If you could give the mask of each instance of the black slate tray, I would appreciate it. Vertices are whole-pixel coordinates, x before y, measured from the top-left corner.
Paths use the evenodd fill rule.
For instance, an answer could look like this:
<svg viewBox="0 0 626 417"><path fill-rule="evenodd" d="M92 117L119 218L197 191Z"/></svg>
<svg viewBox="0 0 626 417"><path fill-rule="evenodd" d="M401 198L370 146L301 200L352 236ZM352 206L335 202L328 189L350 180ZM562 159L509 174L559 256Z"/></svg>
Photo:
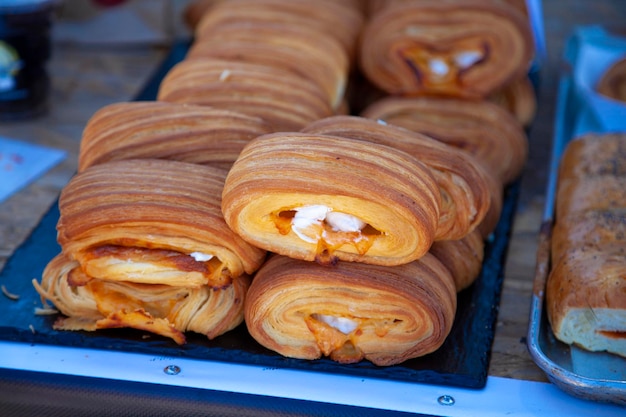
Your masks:
<svg viewBox="0 0 626 417"><path fill-rule="evenodd" d="M41 306L41 300L31 284L32 279L39 280L46 265L61 249L56 242L56 225L59 215L57 204L53 205L27 239L15 252L0 273L0 281L10 292L20 295L17 301L0 295L0 340L100 349L151 354L158 356L182 357L200 360L211 360L276 368L288 368L319 372L470 388L483 388L486 383L503 279L507 250L520 187L518 181L506 189L501 219L486 245L483 268L476 282L459 294L457 314L451 333L439 350L426 356L388 367L378 367L367 361L356 364L342 365L327 359L311 361L285 358L259 345L248 333L244 325L211 341L200 335L187 334L187 345L179 346L168 339L130 329L109 329L96 332L61 332L51 329L56 316L34 315L34 309ZM171 67L184 58L189 44L182 43L174 46L169 54L136 99L141 100L154 100L161 80Z"/></svg>

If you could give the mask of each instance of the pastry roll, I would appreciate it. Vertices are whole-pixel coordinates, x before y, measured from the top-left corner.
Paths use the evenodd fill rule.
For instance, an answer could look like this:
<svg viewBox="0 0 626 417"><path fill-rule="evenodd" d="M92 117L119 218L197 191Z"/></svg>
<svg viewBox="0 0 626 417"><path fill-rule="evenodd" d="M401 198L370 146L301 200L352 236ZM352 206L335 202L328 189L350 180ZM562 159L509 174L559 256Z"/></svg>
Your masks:
<svg viewBox="0 0 626 417"><path fill-rule="evenodd" d="M288 30L300 28L306 29L308 33L317 34L317 38L312 38L310 42L318 42L319 47L324 47L328 42L325 38L329 37L341 47L347 57L353 59L356 53L357 41L364 22L363 12L356 7L345 2L327 1L329 0L312 2L305 0L231 0L216 7L209 13L203 16L195 31L195 39L201 41L215 36L224 26L245 24L255 28L258 24L265 24ZM245 32L251 29L238 29ZM280 44L276 38L273 43ZM284 41L288 42L289 34ZM251 34L256 34L253 28Z"/></svg>
<svg viewBox="0 0 626 417"><path fill-rule="evenodd" d="M158 101L204 105L234 111L261 118L271 125L272 131L292 131L297 130L314 120L331 115L333 111L326 97L314 83L286 69L248 62L208 58L184 59L176 65L164 76L159 87Z"/></svg>
<svg viewBox="0 0 626 417"><path fill-rule="evenodd" d="M86 276L111 281L123 281L141 284L158 284L184 288L206 286L214 288L224 288L232 285L232 281L241 275L253 273L263 262L265 252L247 243L228 228L221 213L221 197L226 171L211 167L169 160L136 159L109 162L92 166L73 177L62 191L59 200L60 217L57 226L59 244L68 258L79 263Z"/></svg>
<svg viewBox="0 0 626 417"><path fill-rule="evenodd" d="M440 1L416 0L394 2L371 16L363 31L360 54L360 66L365 75L377 86L390 94L399 95L442 95L469 98L485 98L512 80L519 78L527 73L534 53L532 35L527 21L523 15L513 7L497 0L448 0Z"/></svg>
<svg viewBox="0 0 626 417"><path fill-rule="evenodd" d="M145 158L170 159L193 163L211 165L228 170L245 144L255 137L271 132L270 126L261 119L231 111L192 105L150 101L114 103L101 108L88 120L82 136L78 161L78 171L81 172L92 165L114 160Z"/></svg>
<svg viewBox="0 0 626 417"><path fill-rule="evenodd" d="M571 249L565 253L551 271L546 288L546 307L548 318L555 336L564 343L577 345L591 351L606 351L626 357L626 282L626 244L606 240L600 245Z"/></svg>
<svg viewBox="0 0 626 417"><path fill-rule="evenodd" d="M278 68L280 72L287 71L304 78L315 86L331 108L337 110L344 96L347 83L348 66L346 54L332 39L326 39L329 45L324 45L323 36L303 28L283 28L279 26L263 26L259 24L252 28L250 24L242 24L220 28L219 33L214 36L197 40L191 45L186 59L210 58L261 64ZM273 83L279 84L283 81L277 76Z"/></svg>
<svg viewBox="0 0 626 417"><path fill-rule="evenodd" d="M387 97L373 103L362 112L362 116L385 121L389 124L397 125L426 135L455 147L460 148L471 154L482 163L489 173L503 185L511 182L520 176L528 156L528 141L522 126L513 116L496 104L484 101L471 101L448 98L422 97L407 98Z"/></svg>
<svg viewBox="0 0 626 417"><path fill-rule="evenodd" d="M354 363L366 359L379 366L388 366L431 353L441 346L451 329L456 309L456 294L453 280L448 270L432 255L426 254L420 260L392 268L354 263L341 263L331 268L280 256L272 256L258 272L249 290L245 304L245 320L249 333L262 345L287 357L313 360L324 356L341 363Z"/></svg>
<svg viewBox="0 0 626 417"><path fill-rule="evenodd" d="M601 75L596 87L596 91L600 94L615 100L623 102L626 102L626 56L612 63L606 71Z"/></svg>
<svg viewBox="0 0 626 417"><path fill-rule="evenodd" d="M523 127L529 127L534 119L537 108L537 101L535 89L528 75L507 84L499 90L490 95L488 99L508 110L518 121Z"/></svg>
<svg viewBox="0 0 626 417"><path fill-rule="evenodd" d="M302 132L339 136L357 140L361 140L397 148L410 154L430 168L439 187L442 200L440 216L434 240L455 239L462 238L481 223L489 209L490 201L490 193L487 174L473 157L453 148L420 134L365 118L353 116L335 116L315 121L304 128Z"/></svg>
<svg viewBox="0 0 626 417"><path fill-rule="evenodd" d="M463 238L456 240L446 240L434 242L431 248L430 253L436 257L451 273L454 280L457 292L461 291L471 285L478 277L482 268L484 257L484 242L482 234L476 229Z"/></svg>
<svg viewBox="0 0 626 417"><path fill-rule="evenodd" d="M340 260L386 265L397 265L410 262L423 256L431 246L439 219L440 195L437 185L429 169L407 153L387 146L333 136L296 133L277 133L258 137L246 146L229 172L225 182L222 198L222 210L227 224L240 236L257 247L289 257L326 264L333 264Z"/></svg>
<svg viewBox="0 0 626 417"><path fill-rule="evenodd" d="M184 332L190 331L203 334L212 339L238 326L243 320L243 301L250 283L250 277L246 275L239 276L229 287L215 289L208 286L186 287L163 285L149 285L131 282L102 280L86 277L79 264L63 254L59 254L46 266L40 283L33 280L34 287L43 299L51 302L64 316L57 319L53 326L57 330L79 330L94 331L100 329L128 327L150 332L170 338L179 344L184 344L186 340Z"/></svg>

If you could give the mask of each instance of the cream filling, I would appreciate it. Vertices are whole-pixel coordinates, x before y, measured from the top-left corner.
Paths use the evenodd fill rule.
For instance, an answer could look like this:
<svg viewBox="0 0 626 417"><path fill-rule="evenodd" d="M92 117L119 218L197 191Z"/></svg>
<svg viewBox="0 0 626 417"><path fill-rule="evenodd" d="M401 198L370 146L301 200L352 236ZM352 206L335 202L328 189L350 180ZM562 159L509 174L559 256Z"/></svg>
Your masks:
<svg viewBox="0 0 626 417"><path fill-rule="evenodd" d="M200 252L192 252L192 253L188 255L190 256L199 262L205 262L210 260L215 256L213 255L207 254Z"/></svg>
<svg viewBox="0 0 626 417"><path fill-rule="evenodd" d="M449 67L445 60L438 58L433 58L428 61L428 65L431 72L436 75L441 76L445 76L449 71Z"/></svg>
<svg viewBox="0 0 626 417"><path fill-rule="evenodd" d="M474 51L465 51L467 52L462 52L455 55L454 58L455 63L459 68L464 69L468 68L473 65L481 59L482 59L482 53Z"/></svg>
<svg viewBox="0 0 626 417"><path fill-rule="evenodd" d="M360 232L367 224L355 216L345 213L339 212L335 212L329 207L322 205L311 205L301 207L295 209L296 213L292 219L291 228L302 240L311 243L317 243L324 234L324 222L330 226L333 231L342 232Z"/></svg>
<svg viewBox="0 0 626 417"><path fill-rule="evenodd" d="M344 334L349 334L355 330L358 326L358 322L354 320L348 318L322 314L313 314L312 317L338 330Z"/></svg>

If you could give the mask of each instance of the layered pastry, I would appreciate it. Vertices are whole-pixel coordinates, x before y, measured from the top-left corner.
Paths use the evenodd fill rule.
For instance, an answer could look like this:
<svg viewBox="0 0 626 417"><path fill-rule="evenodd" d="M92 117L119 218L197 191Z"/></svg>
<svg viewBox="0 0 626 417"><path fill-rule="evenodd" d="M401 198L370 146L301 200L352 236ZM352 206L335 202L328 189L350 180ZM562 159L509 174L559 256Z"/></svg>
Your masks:
<svg viewBox="0 0 626 417"><path fill-rule="evenodd" d="M333 114L333 110L326 97L314 83L286 69L261 64L231 60L208 58L184 59L176 65L165 75L160 84L157 99L161 101L209 106L238 112L263 119L270 124L273 131L293 131L301 128L312 121Z"/></svg>
<svg viewBox="0 0 626 417"><path fill-rule="evenodd" d="M357 5L346 2L326 0L313 2L306 0L229 0L214 8L201 19L194 33L196 41L212 38L226 26L233 25L238 26L240 31L254 33L255 29L242 29L242 23L255 28L259 24L273 26L278 29L299 28L305 29L310 33L317 33L320 39L311 39L310 42L319 42L319 47L323 47L328 42L325 38L329 37L339 44L349 58L353 59L356 53L357 41L365 19L362 11ZM284 42L287 43L290 36L285 36ZM279 40L274 38L274 44L280 44Z"/></svg>
<svg viewBox="0 0 626 417"><path fill-rule="evenodd" d="M244 22L217 27L214 32L204 38L197 39L191 46L186 59L203 58L212 58L261 64L277 68L281 72L288 71L303 78L317 87L333 110L338 108L345 93L349 68L348 56L339 43L324 33L319 33L306 27ZM282 80L278 73L273 83L281 84Z"/></svg>
<svg viewBox="0 0 626 417"><path fill-rule="evenodd" d="M548 318L555 336L564 343L576 345L591 351L606 351L626 357L626 193L626 135L621 133L611 134L586 134L569 142L562 155L558 175L555 209L555 219L551 244L551 255L552 267L547 280L546 291L546 307Z"/></svg>
<svg viewBox="0 0 626 417"><path fill-rule="evenodd" d="M601 94L612 99L623 102L626 102L626 57L614 61L605 71L601 76L596 86L596 91Z"/></svg>
<svg viewBox="0 0 626 417"><path fill-rule="evenodd" d="M454 280L457 292L461 291L472 285L479 275L483 266L485 241L480 231L476 229L463 238L456 240L446 240L434 242L429 252L438 259L448 269L449 269Z"/></svg>
<svg viewBox="0 0 626 417"><path fill-rule="evenodd" d="M259 118L231 111L202 106L153 101L118 102L105 106L94 113L87 123L83 132L78 160L78 171L82 172L89 166L113 160L147 158L168 159L215 166L228 170L236 159L244 145L255 137L272 132L269 124Z"/></svg>
<svg viewBox="0 0 626 417"><path fill-rule="evenodd" d="M383 145L327 135L298 133L278 133L257 137L246 146L230 170L225 182L222 198L222 209L226 223L239 235L250 243L263 249L289 257L331 265L341 260L383 265L397 265L413 261L426 254L434 239L440 215L441 198L438 186L429 168L405 152Z"/></svg>
<svg viewBox="0 0 626 417"><path fill-rule="evenodd" d="M396 148L408 153L430 168L439 187L442 200L440 216L434 240L458 239L465 236L482 222L489 210L491 197L488 175L472 156L418 133L365 118L354 116L335 116L315 121L301 131L308 133L338 136L361 141L365 141Z"/></svg>
<svg viewBox="0 0 626 417"><path fill-rule="evenodd" d="M150 159L130 159L94 165L73 177L62 191L59 200L58 242L62 252L47 269L38 288L42 297L50 299L60 310L73 318L65 326L61 320L59 328L76 329L81 322L86 330L107 327L134 327L169 336L180 343L181 333L192 328L176 326L189 320L170 320L182 309L202 309L209 299L230 302L231 306L220 306L221 313L211 317L210 311L201 314L212 323L200 324L208 329L230 329L241 322L241 306L249 278L262 264L266 252L247 243L228 228L221 214L220 197L227 171L216 168L177 161ZM92 311L88 317L74 316L74 306L83 302L89 304ZM209 337L218 335L212 330ZM189 318L195 313L186 313Z"/></svg>
<svg viewBox="0 0 626 417"><path fill-rule="evenodd" d="M265 347L287 357L311 360L326 357L341 363L354 363L366 359L379 366L393 365L433 352L442 345L451 329L456 309L456 293L453 280L448 270L433 255L427 254L419 260L394 268L356 263L340 263L332 268L276 255L269 258L256 275L245 302L245 322L251 336Z"/></svg>
<svg viewBox="0 0 626 417"><path fill-rule="evenodd" d="M532 35L526 17L514 7L498 0L448 0L440 1L416 0L412 1L394 1L372 14L363 31L360 53L360 67L370 81L389 94L400 95L440 95L469 98L485 98L511 81L527 74L534 53Z"/></svg>
<svg viewBox="0 0 626 417"><path fill-rule="evenodd" d="M234 328L243 322L243 302L251 280L250 276L242 275L225 288L215 289L208 286L193 287L143 284L131 281L111 281L89 278L83 273L79 263L70 259L65 254L59 254L46 266L40 283L34 280L33 285L42 298L51 302L63 315L52 324L55 330L76 331L95 331L100 329L131 328L170 338L179 345L186 342L185 332L193 332L206 335L210 340Z"/></svg>
<svg viewBox="0 0 626 417"><path fill-rule="evenodd" d="M508 110L518 121L523 127L529 127L534 119L537 108L537 99L535 89L529 77L525 76L517 80L511 82L489 96L488 99Z"/></svg>
<svg viewBox="0 0 626 417"><path fill-rule="evenodd" d="M421 133L467 152L480 161L490 174L502 184L507 184L519 177L527 160L528 152L528 141L522 126L513 116L496 104L485 101L471 101L448 98L422 97L407 98L395 97L387 97L374 102L362 112L362 116L382 121Z"/></svg>

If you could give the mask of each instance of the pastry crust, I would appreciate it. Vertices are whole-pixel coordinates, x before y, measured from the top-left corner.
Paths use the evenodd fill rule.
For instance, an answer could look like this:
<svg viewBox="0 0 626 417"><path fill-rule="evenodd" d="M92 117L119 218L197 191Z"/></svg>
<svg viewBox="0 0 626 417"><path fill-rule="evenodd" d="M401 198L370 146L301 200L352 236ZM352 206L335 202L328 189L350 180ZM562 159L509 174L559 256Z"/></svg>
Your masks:
<svg viewBox="0 0 626 417"><path fill-rule="evenodd" d="M546 288L546 304L549 321L556 337L565 343L577 345L592 351L606 351L626 357L626 273L626 244L606 241L607 243L592 247L575 248L565 253L551 271Z"/></svg>
<svg viewBox="0 0 626 417"><path fill-rule="evenodd" d="M74 176L62 191L59 201L58 241L64 253L72 260L77 261L88 276L99 279L187 287L211 286L217 288L226 287L240 275L253 273L263 262L265 252L247 243L228 228L222 216L220 195L223 187L226 171L211 167L169 160L136 159L116 161L95 165Z"/></svg>
<svg viewBox="0 0 626 417"><path fill-rule="evenodd" d="M99 329L127 327L151 332L172 339L179 344L184 344L186 340L184 333L190 331L203 334L212 339L238 326L243 320L243 301L251 280L247 275L240 276L227 288L215 289L205 286L191 288L165 285L148 285L122 281L118 282L95 279L87 279L84 284L78 285L72 282L76 275L82 275L80 263L70 260L65 254L59 254L46 266L40 283L33 281L35 288L43 299L51 302L64 316L58 318L54 325L57 330L79 330L94 331Z"/></svg>
<svg viewBox="0 0 626 417"><path fill-rule="evenodd" d="M485 98L509 82L527 74L534 53L532 35L525 16L508 4L495 0L445 0L437 1L417 0L393 2L371 16L363 31L360 55L360 66L368 78L381 89L393 95L442 95L469 98Z"/></svg>
<svg viewBox="0 0 626 417"><path fill-rule="evenodd" d="M222 199L222 211L229 226L243 238L255 246L286 256L323 263L332 263L341 260L387 265L396 265L413 261L424 255L431 246L439 219L440 195L437 185L429 169L406 153L386 146L332 136L297 133L276 133L256 138L245 147L226 178ZM341 217L342 226L335 223L329 215Z"/></svg>
<svg viewBox="0 0 626 417"><path fill-rule="evenodd" d="M245 305L245 321L250 334L262 345L284 356L311 360L325 356L342 363L353 363L364 359L380 366L392 365L433 352L441 346L451 329L456 309L456 293L453 280L448 270L433 255L427 254L418 261L392 268L354 263L342 263L330 268L280 256L272 256L258 272L249 290Z"/></svg>
<svg viewBox="0 0 626 417"><path fill-rule="evenodd" d="M195 39L201 41L213 37L225 27L242 23L249 25L253 28L259 25L272 25L278 29L286 29L289 34L290 29L304 29L308 32L318 34L309 42L318 42L319 47L328 47L326 38L330 38L341 47L347 57L352 61L356 55L357 41L364 22L363 12L356 7L345 2L329 1L321 1L311 2L307 0L231 0L221 4L215 8L201 20L195 32ZM245 29L244 32L251 32L256 35L255 30ZM286 38L283 42L290 42ZM260 38L259 43L264 42ZM290 34L284 37L289 38Z"/></svg>
<svg viewBox="0 0 626 417"><path fill-rule="evenodd" d="M605 72L601 76L596 87L597 92L612 99L622 102L626 102L626 57L614 61Z"/></svg>
<svg viewBox="0 0 626 417"><path fill-rule="evenodd" d="M436 257L451 273L454 280L457 292L461 291L473 284L480 274L483 265L484 255L484 242L483 237L479 230L475 230L460 240L446 240L434 242L431 248L430 253Z"/></svg>
<svg viewBox="0 0 626 417"><path fill-rule="evenodd" d="M489 209L491 196L488 175L472 156L420 134L396 127L379 123L373 120L354 116L336 116L322 119L308 125L302 131L308 133L332 135L394 147L408 153L430 168L439 187L442 200L440 215L435 240L454 239L462 238L479 225L485 217Z"/></svg>
<svg viewBox="0 0 626 417"><path fill-rule="evenodd" d="M247 62L209 58L185 59L174 66L166 75L161 82L158 93L158 101L193 104L208 106L239 112L244 114L261 118L270 124L273 131L296 131L312 121L331 115L333 111L326 97L314 83L286 69Z"/></svg>
<svg viewBox="0 0 626 417"><path fill-rule="evenodd" d="M387 97L374 102L362 112L362 116L377 119L421 133L467 152L474 156L492 176L504 185L512 182L520 176L528 157L528 140L522 127L515 118L496 104L484 101L469 101L450 98L418 97L411 98Z"/></svg>
<svg viewBox="0 0 626 417"><path fill-rule="evenodd" d="M569 142L562 154L558 180L555 209L556 215L551 244L552 267L546 284L546 306L547 314L555 336L565 343L577 345L592 351L607 351L626 357L626 192L626 175L625 166L626 134L587 134Z"/></svg>
<svg viewBox="0 0 626 417"><path fill-rule="evenodd" d="M488 99L508 110L518 121L523 127L530 127L534 119L537 109L537 98L534 86L528 76L524 76L507 84L499 90L490 95Z"/></svg>
<svg viewBox="0 0 626 417"><path fill-rule="evenodd" d="M155 158L210 165L228 170L246 143L258 136L271 132L270 126L261 119L235 112L202 106L150 101L138 102L122 102L108 105L100 109L88 120L82 136L78 161L78 172L82 172L89 166L113 160Z"/></svg>

